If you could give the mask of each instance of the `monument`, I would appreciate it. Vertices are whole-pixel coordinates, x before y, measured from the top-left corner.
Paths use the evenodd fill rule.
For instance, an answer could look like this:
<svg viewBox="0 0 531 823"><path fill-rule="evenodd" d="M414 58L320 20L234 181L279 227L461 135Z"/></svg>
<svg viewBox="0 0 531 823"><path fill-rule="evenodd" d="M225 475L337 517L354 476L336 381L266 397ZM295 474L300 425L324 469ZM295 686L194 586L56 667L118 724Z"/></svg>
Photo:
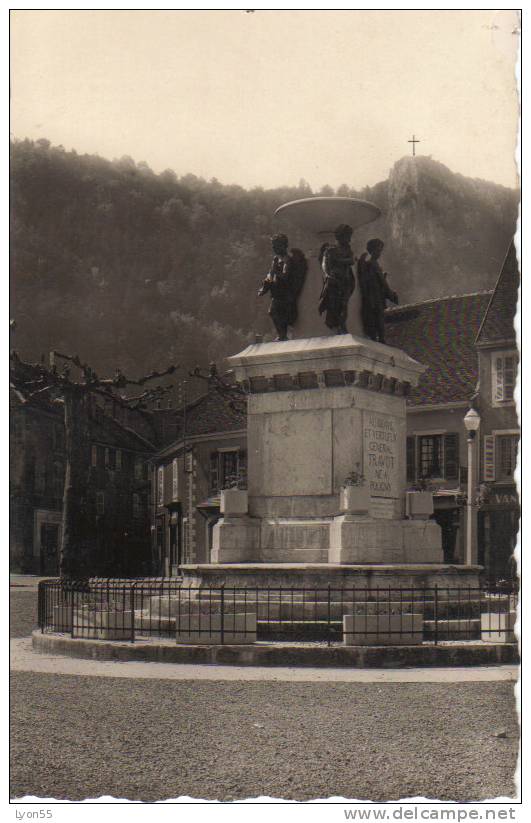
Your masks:
<svg viewBox="0 0 531 823"><path fill-rule="evenodd" d="M183 567L185 580L203 585L266 586L434 586L478 586L479 567L443 565L440 527L433 520L406 518L406 397L425 369L404 352L369 337L364 329L380 334L379 321L371 326L360 300L367 283L359 285L350 242L354 230L380 216L375 205L354 198L316 197L285 204L276 211L277 218L287 218L308 263L302 285L299 279L295 308L271 309L272 318L279 333L276 342L256 343L228 359L235 378L248 395L248 490L222 494L222 517L214 528L211 563ZM279 283L289 275L288 235L277 235L270 280ZM377 261L375 242L363 262L363 274L377 275L381 293L393 300L394 292L382 290L386 281Z"/></svg>

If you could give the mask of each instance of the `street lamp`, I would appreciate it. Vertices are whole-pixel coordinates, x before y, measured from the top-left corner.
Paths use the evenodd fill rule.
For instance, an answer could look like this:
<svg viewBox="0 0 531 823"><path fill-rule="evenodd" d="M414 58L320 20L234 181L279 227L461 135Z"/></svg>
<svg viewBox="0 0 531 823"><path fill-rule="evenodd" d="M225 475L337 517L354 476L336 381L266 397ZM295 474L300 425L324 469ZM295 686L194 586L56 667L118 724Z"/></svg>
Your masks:
<svg viewBox="0 0 531 823"><path fill-rule="evenodd" d="M465 556L465 561L466 565L476 565L478 560L477 543L477 516L476 493L477 482L476 475L476 468L477 464L476 455L476 434L479 428L481 420L480 416L476 410L471 408L464 417L464 424L468 434L468 468L467 501L466 543Z"/></svg>

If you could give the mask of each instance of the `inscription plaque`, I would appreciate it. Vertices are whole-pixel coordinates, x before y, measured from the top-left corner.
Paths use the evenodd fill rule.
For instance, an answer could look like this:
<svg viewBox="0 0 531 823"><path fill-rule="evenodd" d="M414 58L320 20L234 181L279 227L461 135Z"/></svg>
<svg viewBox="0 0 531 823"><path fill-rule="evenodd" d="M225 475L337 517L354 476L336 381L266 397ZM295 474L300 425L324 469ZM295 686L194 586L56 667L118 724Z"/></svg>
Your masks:
<svg viewBox="0 0 531 823"><path fill-rule="evenodd" d="M396 418L392 416L374 412L365 412L363 422L363 434L364 474L369 484L369 490L372 497L398 498L400 494L399 452L397 443L400 429Z"/></svg>

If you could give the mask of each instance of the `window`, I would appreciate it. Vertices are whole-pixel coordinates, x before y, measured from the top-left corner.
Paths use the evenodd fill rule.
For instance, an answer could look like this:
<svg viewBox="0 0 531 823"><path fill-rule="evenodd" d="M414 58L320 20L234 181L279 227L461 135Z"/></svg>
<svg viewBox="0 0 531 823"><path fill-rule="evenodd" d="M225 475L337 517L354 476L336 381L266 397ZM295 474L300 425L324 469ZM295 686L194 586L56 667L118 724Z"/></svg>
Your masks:
<svg viewBox="0 0 531 823"><path fill-rule="evenodd" d="M96 515L103 515L105 511L105 493L102 491L98 491L96 494Z"/></svg>
<svg viewBox="0 0 531 823"><path fill-rule="evenodd" d="M115 454L115 466L117 470L121 470L122 468L122 452L121 450L117 450Z"/></svg>
<svg viewBox="0 0 531 823"><path fill-rule="evenodd" d="M516 467L519 439L519 435L497 435L495 441L495 456L496 468L495 472L496 480L505 480L512 481Z"/></svg>
<svg viewBox="0 0 531 823"><path fill-rule="evenodd" d="M408 437L406 447L407 469L407 479L411 482L421 479L428 479L459 480L459 446L458 435L454 433L440 434L426 434Z"/></svg>
<svg viewBox="0 0 531 823"><path fill-rule="evenodd" d="M54 461L54 474L53 478L54 488L54 497L59 499L62 497L63 493L64 476L65 472L63 463L59 461Z"/></svg>
<svg viewBox="0 0 531 823"><path fill-rule="evenodd" d="M418 455L419 459L418 470L418 476L422 478L438 478L443 476L443 435L436 435L432 436L418 437Z"/></svg>
<svg viewBox="0 0 531 823"><path fill-rule="evenodd" d="M143 479L143 463L142 458L136 457L134 467L134 476L135 480L140 481Z"/></svg>
<svg viewBox="0 0 531 823"><path fill-rule="evenodd" d="M496 404L513 401L517 367L517 356L513 353L496 352L492 354L492 402Z"/></svg>
<svg viewBox="0 0 531 823"><path fill-rule="evenodd" d="M174 501L178 500L178 459L174 458L172 462L172 497Z"/></svg>
<svg viewBox="0 0 531 823"><path fill-rule="evenodd" d="M91 450L91 466L93 467L97 467L98 461L98 448L96 445L92 445Z"/></svg>
<svg viewBox="0 0 531 823"><path fill-rule="evenodd" d="M137 493L133 493L133 517L136 519L141 517L142 513L142 503L141 496Z"/></svg>
<svg viewBox="0 0 531 823"><path fill-rule="evenodd" d="M45 462L41 459L37 458L35 462L34 487L35 493L40 494L45 494L46 488L46 466Z"/></svg>
<svg viewBox="0 0 531 823"><path fill-rule="evenodd" d="M64 431L62 427L58 424L53 424L52 429L52 447L54 451L60 451L64 449Z"/></svg>
<svg viewBox="0 0 531 823"><path fill-rule="evenodd" d="M164 466L159 466L157 472L157 493L158 505L162 506L164 502Z"/></svg>
<svg viewBox="0 0 531 823"><path fill-rule="evenodd" d="M483 436L483 480L487 482L498 481L512 482L516 467L519 439L519 434L514 431L501 432Z"/></svg>
<svg viewBox="0 0 531 823"><path fill-rule="evenodd" d="M238 450L222 450L211 453L210 468L210 491L215 492L236 485L240 487L245 487L247 475L246 468L246 452Z"/></svg>

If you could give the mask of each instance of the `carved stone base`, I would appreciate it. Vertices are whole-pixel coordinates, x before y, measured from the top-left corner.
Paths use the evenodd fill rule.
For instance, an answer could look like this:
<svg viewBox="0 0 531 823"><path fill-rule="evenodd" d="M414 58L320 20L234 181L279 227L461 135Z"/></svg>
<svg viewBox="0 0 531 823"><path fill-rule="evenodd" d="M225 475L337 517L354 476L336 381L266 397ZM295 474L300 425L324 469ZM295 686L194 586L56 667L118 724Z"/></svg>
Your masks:
<svg viewBox="0 0 531 823"><path fill-rule="evenodd" d="M256 556L260 541L260 523L258 519L245 516L226 516L217 522L213 529L213 539L211 557L211 563L244 563L252 561Z"/></svg>
<svg viewBox="0 0 531 823"><path fill-rule="evenodd" d="M334 518L330 528L330 545L328 559L329 563L352 564L443 563L443 556L440 527L433 521L383 520L349 514L343 514Z"/></svg>

